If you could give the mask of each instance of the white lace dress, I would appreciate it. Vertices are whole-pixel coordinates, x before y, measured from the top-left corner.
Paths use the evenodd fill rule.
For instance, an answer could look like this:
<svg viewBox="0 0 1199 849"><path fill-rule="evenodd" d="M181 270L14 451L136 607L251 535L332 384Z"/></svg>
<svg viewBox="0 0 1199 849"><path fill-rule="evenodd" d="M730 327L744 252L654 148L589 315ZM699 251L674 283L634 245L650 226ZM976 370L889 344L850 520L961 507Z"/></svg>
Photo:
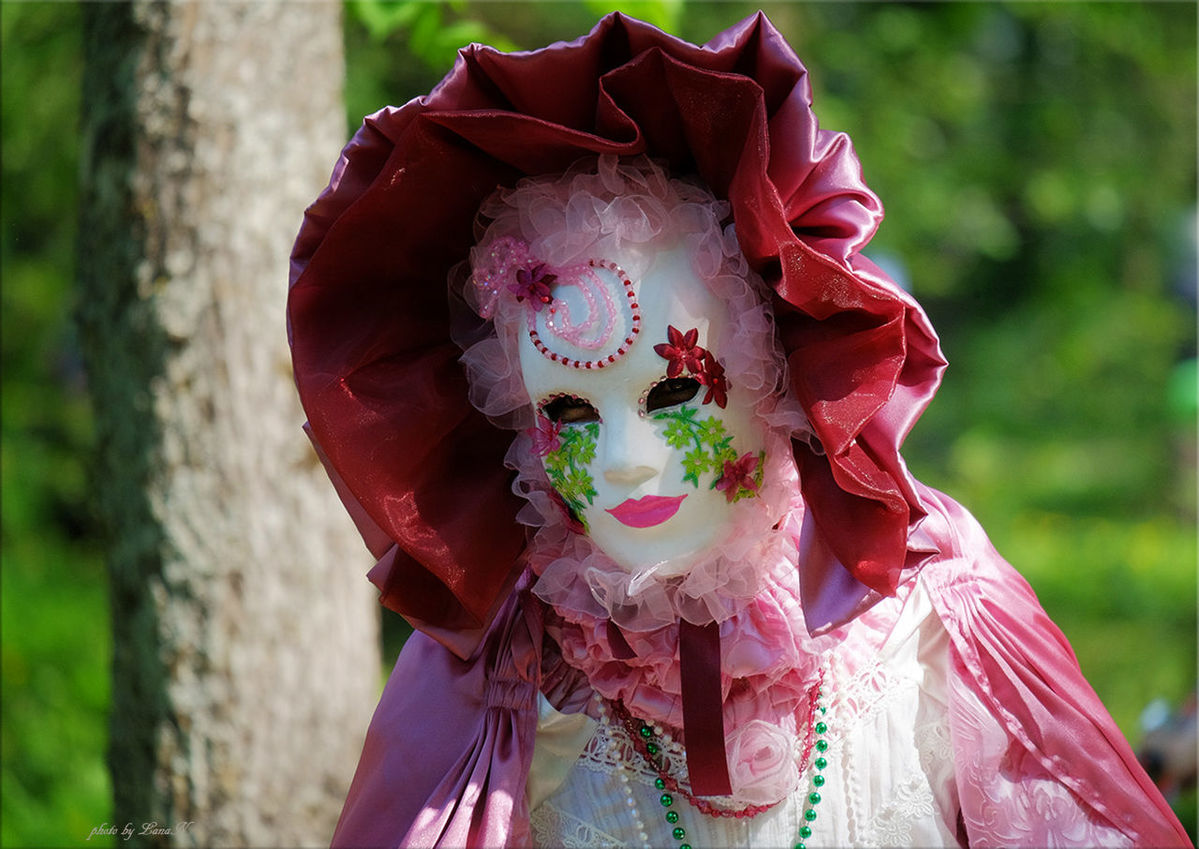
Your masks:
<svg viewBox="0 0 1199 849"><path fill-rule="evenodd" d="M957 800L947 710L948 636L918 579L854 621L816 640L826 661L827 768L811 836L803 841L808 847L884 846L905 847L957 846ZM791 847L799 842L806 797L811 788L811 764L806 764L798 793L757 817L738 819L703 815L676 792L671 809L679 813L677 824L666 822L652 772L639 757L620 723L600 723L582 716L563 716L544 706L528 788L534 840L543 847L676 847L684 842L695 847ZM665 743L666 768L680 781L685 780L685 755L680 745ZM685 840L672 838L674 826L685 828Z"/></svg>

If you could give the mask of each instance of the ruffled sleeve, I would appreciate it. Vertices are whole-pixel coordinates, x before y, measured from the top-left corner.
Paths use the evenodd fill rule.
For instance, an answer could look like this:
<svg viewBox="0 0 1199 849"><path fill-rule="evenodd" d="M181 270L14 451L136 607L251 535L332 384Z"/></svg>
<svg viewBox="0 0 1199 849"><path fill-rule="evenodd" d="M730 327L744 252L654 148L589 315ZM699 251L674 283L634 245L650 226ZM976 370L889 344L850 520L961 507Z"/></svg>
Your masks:
<svg viewBox="0 0 1199 849"><path fill-rule="evenodd" d="M537 618L526 616L516 592L500 610L475 654L464 661L426 634L414 633L401 653L368 730L361 758L332 841L332 847L404 847L523 846L529 843L528 811L525 792L536 732L541 633Z"/></svg>
<svg viewBox="0 0 1199 849"><path fill-rule="evenodd" d="M949 522L949 557L927 564L922 575L950 637L950 724L964 834L971 846L1190 846L1186 833L1133 754L1131 748L1084 677L1065 637L1046 615L1026 581L998 555L975 520L963 508L938 493L922 488L923 500Z"/></svg>

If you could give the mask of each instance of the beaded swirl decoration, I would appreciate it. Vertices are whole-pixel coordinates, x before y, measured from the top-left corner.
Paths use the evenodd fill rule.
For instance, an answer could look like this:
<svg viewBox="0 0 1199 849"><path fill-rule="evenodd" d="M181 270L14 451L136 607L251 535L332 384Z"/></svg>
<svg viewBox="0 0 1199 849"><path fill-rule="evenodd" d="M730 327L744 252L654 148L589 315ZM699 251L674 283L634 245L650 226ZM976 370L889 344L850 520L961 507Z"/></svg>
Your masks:
<svg viewBox="0 0 1199 849"><path fill-rule="evenodd" d="M505 236L493 241L482 258L476 258L473 281L479 300L479 313L485 318L492 318L502 298L510 298L525 306L527 331L536 350L549 360L576 369L601 369L615 362L628 352L640 333L642 320L636 293L628 274L617 263L597 258L567 267L550 266L534 256L528 243L518 238Z"/></svg>
<svg viewBox="0 0 1199 849"><path fill-rule="evenodd" d="M681 795L695 809L707 816L743 819L755 817L778 804L754 805L739 809L720 808L693 794L667 771L664 765L659 740L666 732L660 727L633 717L619 701L605 703L600 701L600 719L605 722L610 714L623 726L639 755L657 775L653 785L660 793L658 801L672 838L680 842L678 849L692 849L681 815L675 806L676 795ZM793 849L808 849L807 841L811 836L826 779L828 740L827 709L823 687L823 672L808 694L810 719L799 764L811 766L811 775L802 810L802 820ZM622 774L621 779L638 835L644 845L649 846L647 830L636 808L627 777Z"/></svg>

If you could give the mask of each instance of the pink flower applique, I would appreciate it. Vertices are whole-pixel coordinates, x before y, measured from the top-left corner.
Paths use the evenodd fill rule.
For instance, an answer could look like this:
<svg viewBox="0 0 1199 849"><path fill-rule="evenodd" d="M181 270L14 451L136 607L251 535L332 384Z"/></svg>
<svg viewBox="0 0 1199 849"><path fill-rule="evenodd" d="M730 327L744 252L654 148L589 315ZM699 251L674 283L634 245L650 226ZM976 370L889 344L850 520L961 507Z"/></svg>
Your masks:
<svg viewBox="0 0 1199 849"><path fill-rule="evenodd" d="M557 276L549 271L544 263L539 263L529 268L516 269L516 282L509 284L508 290L515 295L518 302L522 302L527 298L534 311L539 311L543 305L549 304L552 300L550 285L557 280Z"/></svg>
<svg viewBox="0 0 1199 849"><path fill-rule="evenodd" d="M723 366L717 361L710 351L704 351L703 371L697 377L700 383L707 387L707 391L702 401L703 405L714 401L722 410L727 406L727 400L728 384Z"/></svg>
<svg viewBox="0 0 1199 849"><path fill-rule="evenodd" d="M759 462L759 456L751 452L747 452L735 461L725 460L722 474L713 485L716 489L724 492L727 501L731 503L743 491L756 492L758 488L758 483L755 476Z"/></svg>
<svg viewBox="0 0 1199 849"><path fill-rule="evenodd" d="M561 423L553 421L543 415L538 415L536 427L528 429L533 442L533 450L537 457L544 457L560 448L559 434L561 430Z"/></svg>
<svg viewBox="0 0 1199 849"><path fill-rule="evenodd" d="M795 791L799 777L794 758L794 742L786 731L762 720L754 719L734 730L730 735L728 754L730 780L737 799L756 804L773 804Z"/></svg>
<svg viewBox="0 0 1199 849"><path fill-rule="evenodd" d="M696 344L698 339L698 328L692 328L684 334L672 325L668 327L668 343L655 345L654 350L657 354L668 361L667 374L669 378L678 377L685 368L693 374L698 375L702 372L705 350Z"/></svg>

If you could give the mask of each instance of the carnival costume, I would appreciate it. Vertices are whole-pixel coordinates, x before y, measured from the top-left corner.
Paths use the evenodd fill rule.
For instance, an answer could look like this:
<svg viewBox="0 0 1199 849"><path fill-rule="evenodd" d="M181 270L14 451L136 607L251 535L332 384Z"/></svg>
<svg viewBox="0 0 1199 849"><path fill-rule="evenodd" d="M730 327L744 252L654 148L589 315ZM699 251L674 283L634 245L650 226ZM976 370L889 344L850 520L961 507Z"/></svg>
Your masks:
<svg viewBox="0 0 1199 849"><path fill-rule="evenodd" d="M864 183L847 136L818 129L803 65L760 13L698 48L616 13L579 40L515 55L472 44L430 95L371 116L344 150L328 188L308 211L293 254L288 315L296 378L316 450L377 561L369 579L415 628L381 697L333 843L338 846L1188 845L1186 836L1080 672L1066 640L962 507L910 477L898 448L935 391L945 362L923 311L860 253L881 221L882 206ZM663 374L642 393L640 415L693 447L683 467L697 494L727 503L731 530L673 572L670 558L631 572L605 542L588 467L599 429L554 411L564 391L531 398L517 349L537 368L589 377L644 362ZM731 327L675 326L653 296L661 250L642 250L664 234L686 246L684 267L724 303ZM676 390L691 382L689 401L659 408L646 401L659 382ZM752 410L764 442L748 449L736 429L736 409ZM663 520L630 514L620 521L634 527ZM652 508L674 511L692 489Z"/></svg>

